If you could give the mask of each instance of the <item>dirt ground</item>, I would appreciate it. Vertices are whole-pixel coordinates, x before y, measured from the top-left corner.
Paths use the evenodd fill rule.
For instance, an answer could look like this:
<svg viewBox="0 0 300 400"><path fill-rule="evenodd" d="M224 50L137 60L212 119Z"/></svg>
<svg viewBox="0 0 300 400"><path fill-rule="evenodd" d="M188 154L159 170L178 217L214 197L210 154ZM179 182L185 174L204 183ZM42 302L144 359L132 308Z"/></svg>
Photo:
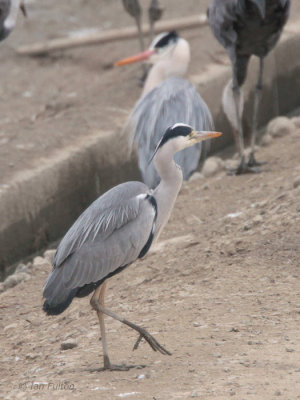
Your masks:
<svg viewBox="0 0 300 400"><path fill-rule="evenodd" d="M76 0L68 1L50 0L44 1L26 0L29 18L25 20L19 15L16 28L7 40L1 43L1 56L0 71L1 77L0 96L3 100L0 105L0 185L10 185L15 174L25 169L34 167L39 164L40 159L48 156L56 150L71 145L94 130L112 130L121 129L122 124L140 94L141 89L137 84L140 73L140 66L130 66L125 68L103 69L106 64L136 52L138 48L137 40L68 50L54 53L47 57L33 58L17 56L14 50L20 45L75 34L88 28L101 30L133 25L133 20L124 11L120 0ZM224 51L213 37L208 27L184 31L183 36L191 43L192 59L189 74L200 73L204 66L219 60ZM164 19L193 15L197 13L205 13L209 0L188 0L183 2L171 0L163 0L166 9ZM300 2L293 1L291 20L300 18ZM143 0L145 19L149 0Z"/></svg>
<svg viewBox="0 0 300 400"><path fill-rule="evenodd" d="M102 365L102 350L97 316L91 309L88 298L76 299L65 313L56 317L46 317L42 311L41 289L51 267L43 258L37 257L31 270L31 279L0 294L0 397L7 399L63 399L84 398L109 400L118 398L162 400L198 398L203 399L275 399L294 400L300 398L300 352L299 333L300 311L299 280L300 188L300 129L291 135L273 141L271 145L260 149L258 158L269 161L261 174L230 177L223 172L212 178L195 180L184 184L171 219L162 235L160 246L152 253L109 281L106 306L148 329L173 354L168 357L155 352L143 341L137 351L131 351L138 335L107 316L106 322L111 362L144 365L142 369L131 369L127 372L102 372L98 370ZM67 339L75 341L78 346L68 350L61 350L61 343Z"/></svg>

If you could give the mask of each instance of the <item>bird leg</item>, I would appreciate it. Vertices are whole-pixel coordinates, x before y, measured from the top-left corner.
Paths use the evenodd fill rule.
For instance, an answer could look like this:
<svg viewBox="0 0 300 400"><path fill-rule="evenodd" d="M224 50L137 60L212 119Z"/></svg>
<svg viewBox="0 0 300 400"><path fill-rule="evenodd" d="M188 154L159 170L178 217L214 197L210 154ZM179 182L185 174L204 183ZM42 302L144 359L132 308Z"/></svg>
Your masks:
<svg viewBox="0 0 300 400"><path fill-rule="evenodd" d="M257 119L260 102L262 93L263 68L263 57L260 57L259 69L257 85L256 86L254 98L254 104L253 119L252 123L251 142L251 152L249 157L248 166L251 167L259 166L264 164L265 163L260 163L256 161L254 154L255 150L255 146L257 133Z"/></svg>
<svg viewBox="0 0 300 400"><path fill-rule="evenodd" d="M237 139L237 145L240 155L240 163L236 169L229 169L228 172L231 175L238 175L246 173L251 173L258 172L255 167L248 166L245 160L244 147L244 141L243 132L242 119L240 111L240 95L241 97L240 88L236 77L236 73L233 66L233 84L232 89L236 116L238 132Z"/></svg>
<svg viewBox="0 0 300 400"><path fill-rule="evenodd" d="M110 362L107 351L107 346L103 314L105 314L117 320L135 330L140 334L140 337L145 339L154 351L158 351L163 354L171 355L171 353L167 350L151 335L143 328L131 322L109 310L104 307L104 301L105 283L97 288L92 297L90 302L92 307L96 310L99 320L101 332L103 349L104 363L104 369L117 370L125 370L137 366L120 366L112 365ZM139 337L138 342L141 341ZM133 348L136 349L137 345Z"/></svg>

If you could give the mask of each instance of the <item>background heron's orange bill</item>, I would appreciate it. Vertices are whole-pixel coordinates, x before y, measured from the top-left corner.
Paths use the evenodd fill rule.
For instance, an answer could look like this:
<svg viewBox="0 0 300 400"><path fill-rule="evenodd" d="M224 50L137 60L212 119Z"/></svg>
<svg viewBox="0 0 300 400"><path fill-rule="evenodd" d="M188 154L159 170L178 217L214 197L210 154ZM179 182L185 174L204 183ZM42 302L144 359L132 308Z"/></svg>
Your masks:
<svg viewBox="0 0 300 400"><path fill-rule="evenodd" d="M148 50L141 53L125 58L114 63L114 66L121 66L145 60L149 58L154 52L154 50Z"/></svg>

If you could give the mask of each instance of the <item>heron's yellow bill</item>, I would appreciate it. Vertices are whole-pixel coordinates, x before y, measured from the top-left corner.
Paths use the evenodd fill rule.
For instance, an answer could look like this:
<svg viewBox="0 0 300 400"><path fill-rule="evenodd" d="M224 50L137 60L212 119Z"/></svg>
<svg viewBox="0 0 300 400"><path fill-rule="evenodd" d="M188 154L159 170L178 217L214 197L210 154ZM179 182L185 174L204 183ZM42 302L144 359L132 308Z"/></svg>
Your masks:
<svg viewBox="0 0 300 400"><path fill-rule="evenodd" d="M148 59L154 52L154 50L147 50L143 52L137 54L120 60L114 63L114 66L121 66L125 65L130 64Z"/></svg>
<svg viewBox="0 0 300 400"><path fill-rule="evenodd" d="M209 139L216 138L222 135L222 133L221 132L211 131L192 131L191 136L191 138L196 140L198 141L205 140Z"/></svg>

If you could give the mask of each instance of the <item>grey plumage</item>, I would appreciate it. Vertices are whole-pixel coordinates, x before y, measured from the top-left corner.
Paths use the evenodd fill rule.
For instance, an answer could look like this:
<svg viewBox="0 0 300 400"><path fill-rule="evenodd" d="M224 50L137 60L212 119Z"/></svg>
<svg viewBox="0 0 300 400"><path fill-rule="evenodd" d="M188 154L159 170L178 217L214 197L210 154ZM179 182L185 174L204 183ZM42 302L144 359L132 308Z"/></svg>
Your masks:
<svg viewBox="0 0 300 400"><path fill-rule="evenodd" d="M290 0L213 0L208 10L208 18L212 31L217 39L227 51L234 65L238 78L239 87L243 84L246 76L247 68L250 56L255 55L259 57L264 57L273 49L280 37L283 27L287 20L289 14L290 4Z"/></svg>
<svg viewBox="0 0 300 400"><path fill-rule="evenodd" d="M137 259L152 231L155 215L155 211L149 202L145 198L149 191L145 184L138 182L128 182L119 185L110 190L91 204L89 208L78 218L59 244L54 260L54 268L45 285L43 295L46 299L46 309L61 312L63 307L69 304L64 304L70 296L80 296L81 289L86 285L99 282L120 268L127 266Z"/></svg>
<svg viewBox="0 0 300 400"><path fill-rule="evenodd" d="M138 152L138 161L143 180L149 187L154 188L159 182L159 177L152 162L149 166L150 158L154 151L156 146L167 127L179 122L193 126L198 130L203 130L210 131L214 129L213 121L211 115L207 106L192 84L188 81L179 77L169 77L147 94L140 99L135 106L130 117L126 129L131 133L131 143L135 141ZM186 181L191 174L195 171L199 163L202 149L202 142L194 146L183 150L175 155L175 161L181 168L183 173L183 177ZM205 142L203 146L207 149L209 142Z"/></svg>
<svg viewBox="0 0 300 400"><path fill-rule="evenodd" d="M0 41L5 39L8 33L4 26L5 21L7 18L8 17L11 6L11 0L0 0Z"/></svg>

